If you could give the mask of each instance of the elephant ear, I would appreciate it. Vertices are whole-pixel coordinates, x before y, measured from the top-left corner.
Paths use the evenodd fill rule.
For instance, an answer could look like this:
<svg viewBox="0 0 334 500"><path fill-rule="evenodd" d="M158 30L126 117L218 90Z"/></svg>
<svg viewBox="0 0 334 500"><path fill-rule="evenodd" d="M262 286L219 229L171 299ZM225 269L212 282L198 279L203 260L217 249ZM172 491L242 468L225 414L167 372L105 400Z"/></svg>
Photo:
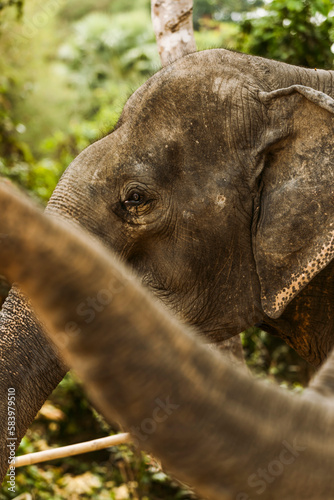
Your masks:
<svg viewBox="0 0 334 500"><path fill-rule="evenodd" d="M269 125L262 137L258 158L261 158L262 170L259 181L258 217L256 223L254 241L254 254L261 287L261 301L264 312L271 318L279 318L287 305L309 281L330 262L334 253L334 188L333 184L334 172L334 100L327 95L307 87L295 85L288 88L269 92L260 92L259 97L264 106Z"/></svg>

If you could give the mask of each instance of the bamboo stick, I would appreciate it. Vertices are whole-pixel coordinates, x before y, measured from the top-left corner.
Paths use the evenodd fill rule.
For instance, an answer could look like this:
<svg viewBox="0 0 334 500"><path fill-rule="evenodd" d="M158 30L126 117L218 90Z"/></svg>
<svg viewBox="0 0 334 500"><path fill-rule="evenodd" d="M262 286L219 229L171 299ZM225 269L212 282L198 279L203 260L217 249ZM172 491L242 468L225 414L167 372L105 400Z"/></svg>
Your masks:
<svg viewBox="0 0 334 500"><path fill-rule="evenodd" d="M129 442L131 436L127 433L121 433L116 435L71 445L67 446L24 455L15 458L15 468L27 465L31 465L55 459L68 457L80 454L94 451Z"/></svg>

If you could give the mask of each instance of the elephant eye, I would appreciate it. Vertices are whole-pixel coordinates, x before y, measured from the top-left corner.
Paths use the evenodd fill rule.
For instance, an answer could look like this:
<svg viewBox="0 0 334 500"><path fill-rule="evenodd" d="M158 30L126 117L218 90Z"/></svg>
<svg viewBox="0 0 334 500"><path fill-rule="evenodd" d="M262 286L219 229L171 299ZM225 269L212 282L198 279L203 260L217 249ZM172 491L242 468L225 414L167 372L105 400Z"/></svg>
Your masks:
<svg viewBox="0 0 334 500"><path fill-rule="evenodd" d="M144 196L143 196L139 193L136 191L132 191L134 192L130 193L126 200L124 201L124 205L127 207L136 207L140 205L145 202Z"/></svg>
<svg viewBox="0 0 334 500"><path fill-rule="evenodd" d="M142 185L133 182L132 185L125 186L124 190L119 201L122 215L130 219L125 219L134 223L141 217L150 213L156 204L157 197L157 193L146 185Z"/></svg>

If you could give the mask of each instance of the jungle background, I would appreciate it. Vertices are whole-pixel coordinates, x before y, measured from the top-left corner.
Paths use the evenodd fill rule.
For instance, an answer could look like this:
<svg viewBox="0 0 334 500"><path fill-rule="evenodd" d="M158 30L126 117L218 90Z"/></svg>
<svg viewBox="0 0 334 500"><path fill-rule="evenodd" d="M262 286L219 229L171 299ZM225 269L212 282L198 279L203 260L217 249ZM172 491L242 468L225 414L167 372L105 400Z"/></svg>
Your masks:
<svg viewBox="0 0 334 500"><path fill-rule="evenodd" d="M42 204L46 203L64 169L82 149L112 129L128 96L161 66L151 23L150 0L0 0L0 174L12 180ZM199 50L216 47L223 47L309 67L334 68L334 5L332 0L194 0L194 21L196 42ZM155 459L124 445L99 452L17 469L16 494L9 492L4 481L0 500L65 499L190 499L195 497L189 489L172 481L163 471ZM67 375L45 404L22 442L18 455L105 436L119 429L108 426L90 405L74 375ZM242 335L247 363L256 375L277 382L291 390L300 391L312 374L312 369L281 341L253 327ZM0 298L4 299L8 290L8 283L0 276Z"/></svg>

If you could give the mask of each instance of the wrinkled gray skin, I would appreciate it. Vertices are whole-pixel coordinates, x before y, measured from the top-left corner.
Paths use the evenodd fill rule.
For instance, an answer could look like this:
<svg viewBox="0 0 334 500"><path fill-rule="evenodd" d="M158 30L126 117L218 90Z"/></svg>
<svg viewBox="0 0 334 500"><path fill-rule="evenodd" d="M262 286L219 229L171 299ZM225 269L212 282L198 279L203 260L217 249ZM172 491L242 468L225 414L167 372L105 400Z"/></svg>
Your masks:
<svg viewBox="0 0 334 500"><path fill-rule="evenodd" d="M333 344L333 198L332 177L333 100L322 94L333 95L333 72L309 70L221 50L210 50L185 57L155 75L130 98L114 132L85 150L68 168L51 198L47 212L76 221L103 241L107 248L112 249L137 271L143 283L184 322L194 326L211 341L223 340L255 324L281 336L312 364L319 365L326 357ZM1 402L5 401L8 387L15 387L18 394L17 436L21 438L42 403L64 374L64 367L52 350L27 306L13 293L6 303L1 318ZM76 318L88 325L99 304L89 290L85 299L76 304ZM6 436L6 406L0 410L0 436ZM5 440L1 438L1 471L5 472Z"/></svg>

